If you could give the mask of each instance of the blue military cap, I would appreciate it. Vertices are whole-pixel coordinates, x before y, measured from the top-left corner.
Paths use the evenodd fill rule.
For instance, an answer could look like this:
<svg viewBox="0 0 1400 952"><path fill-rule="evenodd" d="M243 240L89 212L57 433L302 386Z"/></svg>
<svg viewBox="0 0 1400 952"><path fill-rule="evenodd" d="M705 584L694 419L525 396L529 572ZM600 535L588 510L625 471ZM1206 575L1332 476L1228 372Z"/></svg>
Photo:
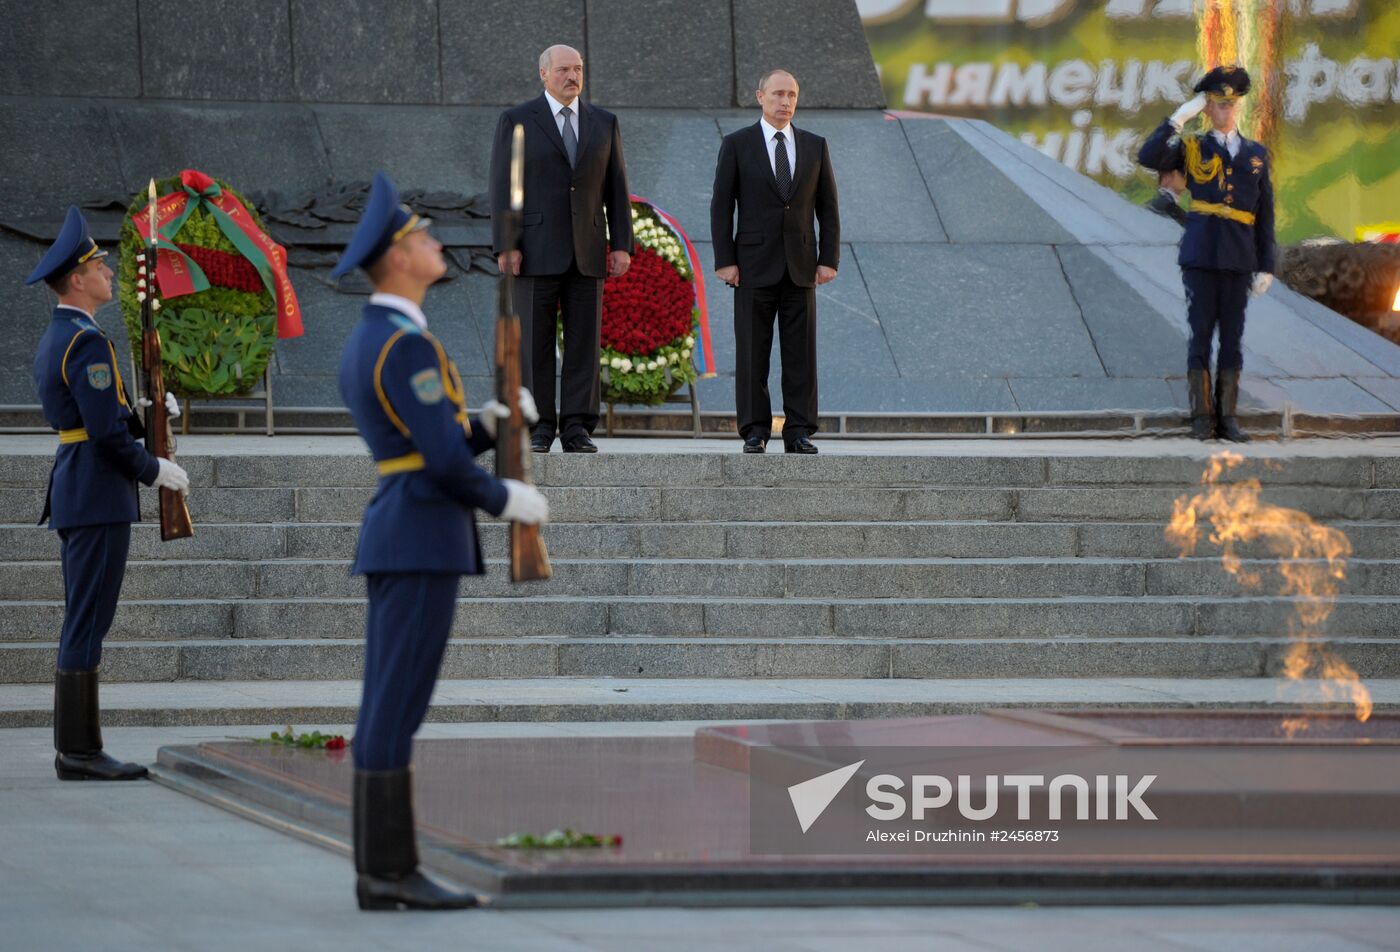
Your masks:
<svg viewBox="0 0 1400 952"><path fill-rule="evenodd" d="M364 211L350 241L332 272L332 277L337 279L357 267L368 267L381 257L393 244L408 234L428 227L432 221L418 215L400 201L397 189L383 172L376 171Z"/></svg>
<svg viewBox="0 0 1400 952"><path fill-rule="evenodd" d="M1247 95L1251 82L1248 72L1242 67L1231 65L1217 67L1208 72L1194 88L1195 93L1204 93L1216 99L1231 100Z"/></svg>
<svg viewBox="0 0 1400 952"><path fill-rule="evenodd" d="M107 252L101 250L90 235L88 224L76 206L69 206L64 223L56 239L37 266L24 282L27 286L46 280L57 280L67 275L83 263L94 258L106 257Z"/></svg>

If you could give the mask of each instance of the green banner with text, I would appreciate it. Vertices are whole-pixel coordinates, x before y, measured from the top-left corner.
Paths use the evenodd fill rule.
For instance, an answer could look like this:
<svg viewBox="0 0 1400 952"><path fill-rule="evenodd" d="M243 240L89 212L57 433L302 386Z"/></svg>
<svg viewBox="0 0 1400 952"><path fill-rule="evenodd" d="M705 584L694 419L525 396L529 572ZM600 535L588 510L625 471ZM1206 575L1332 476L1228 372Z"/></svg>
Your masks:
<svg viewBox="0 0 1400 952"><path fill-rule="evenodd" d="M984 119L1069 166L1140 202L1156 191L1156 177L1135 165L1137 144L1190 93L1201 72L1198 38L1202 0L857 0L890 109ZM1273 57L1277 72L1276 131L1272 138L1280 242L1330 235L1352 241L1376 231L1400 231L1400 0L1251 0L1275 5L1279 17ZM1245 66L1257 72L1247 41L1252 25L1250 0L1235 0ZM1248 111L1242 122L1245 135L1256 136Z"/></svg>

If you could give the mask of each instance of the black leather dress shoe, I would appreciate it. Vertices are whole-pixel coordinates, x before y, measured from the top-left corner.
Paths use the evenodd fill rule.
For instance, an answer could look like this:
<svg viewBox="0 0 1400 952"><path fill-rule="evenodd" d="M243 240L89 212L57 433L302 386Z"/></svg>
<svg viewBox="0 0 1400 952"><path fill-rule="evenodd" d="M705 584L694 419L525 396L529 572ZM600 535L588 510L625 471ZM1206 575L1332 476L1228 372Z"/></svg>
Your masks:
<svg viewBox="0 0 1400 952"><path fill-rule="evenodd" d="M744 442L743 449L743 453L748 454L761 454L766 452L766 442L760 438L756 437L749 437Z"/></svg>
<svg viewBox="0 0 1400 952"><path fill-rule="evenodd" d="M443 887L415 869L409 873L392 877L361 874L357 877L356 891L359 908L365 911L406 910L450 910L472 908L479 904L476 896L469 893L458 893Z"/></svg>
<svg viewBox="0 0 1400 952"><path fill-rule="evenodd" d="M147 777L148 771L146 767L138 764L121 762L101 751L79 754L59 752L55 758L55 767L58 779L66 781L119 781L138 780Z"/></svg>
<svg viewBox="0 0 1400 952"><path fill-rule="evenodd" d="M531 451L535 453L549 453L553 442L553 437L545 434L533 434L530 439Z"/></svg>
<svg viewBox="0 0 1400 952"><path fill-rule="evenodd" d="M785 452L806 455L813 455L818 453L818 449L812 441L806 437L800 437L790 441L785 441Z"/></svg>
<svg viewBox="0 0 1400 952"><path fill-rule="evenodd" d="M578 433L561 438L561 445L565 453L595 453L599 450L586 433Z"/></svg>

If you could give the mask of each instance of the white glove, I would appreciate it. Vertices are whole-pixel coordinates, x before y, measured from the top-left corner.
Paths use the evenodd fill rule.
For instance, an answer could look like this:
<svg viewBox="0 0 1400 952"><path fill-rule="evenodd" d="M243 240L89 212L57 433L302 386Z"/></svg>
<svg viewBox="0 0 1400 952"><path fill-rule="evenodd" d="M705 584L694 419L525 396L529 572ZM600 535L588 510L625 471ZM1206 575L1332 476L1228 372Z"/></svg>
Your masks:
<svg viewBox="0 0 1400 952"><path fill-rule="evenodd" d="M1207 102L1206 94L1202 93L1180 106L1170 117L1170 122L1179 132L1186 123L1193 119L1203 111Z"/></svg>
<svg viewBox="0 0 1400 952"><path fill-rule="evenodd" d="M483 405L480 412L481 424L491 438L495 440L497 420L509 418L509 412L506 406L493 398ZM521 387L519 393L519 405L523 417L528 424L533 424L539 421L538 410L531 394L526 388Z"/></svg>
<svg viewBox="0 0 1400 952"><path fill-rule="evenodd" d="M172 392L167 391L165 398L165 406L170 419L178 418L181 414L181 412L178 401ZM148 398L143 396L138 398L136 402L139 409L147 409L152 405L152 401Z"/></svg>
<svg viewBox="0 0 1400 952"><path fill-rule="evenodd" d="M188 474L182 467L166 459L157 457L159 468L153 486L158 488L175 490L184 493L188 492L190 485Z"/></svg>
<svg viewBox="0 0 1400 952"><path fill-rule="evenodd" d="M1249 293L1251 297L1256 297L1264 295L1272 285L1274 278L1273 274L1265 272L1254 273Z"/></svg>
<svg viewBox="0 0 1400 952"><path fill-rule="evenodd" d="M504 520L529 524L544 524L548 522L549 506L546 497L533 487L513 479L503 480L508 492L508 499L500 518Z"/></svg>

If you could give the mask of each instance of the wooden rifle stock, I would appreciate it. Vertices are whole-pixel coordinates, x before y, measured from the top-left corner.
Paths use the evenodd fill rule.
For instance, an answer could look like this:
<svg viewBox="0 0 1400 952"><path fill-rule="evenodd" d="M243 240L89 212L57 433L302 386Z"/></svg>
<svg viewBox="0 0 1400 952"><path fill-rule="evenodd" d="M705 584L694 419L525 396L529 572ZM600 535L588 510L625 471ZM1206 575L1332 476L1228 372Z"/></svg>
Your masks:
<svg viewBox="0 0 1400 952"><path fill-rule="evenodd" d="M528 431L519 406L520 378L520 319L504 309L497 319L496 334L497 398L510 412L509 417L496 421L496 473L499 478L509 478L530 484L530 452L526 445ZM513 582L544 580L551 577L552 571L540 525L511 522L510 527L510 556L511 578Z"/></svg>
<svg viewBox="0 0 1400 952"><path fill-rule="evenodd" d="M156 305L156 282L155 277L157 257L156 237L155 190L153 180L149 189L150 238L140 258L138 274L144 282L144 298L141 303L142 359L145 380L144 395L150 403L145 412L146 447L152 455L174 462L174 441L165 400L160 337L154 321ZM185 494L162 487L158 492L160 532L162 541L193 537L194 531Z"/></svg>

